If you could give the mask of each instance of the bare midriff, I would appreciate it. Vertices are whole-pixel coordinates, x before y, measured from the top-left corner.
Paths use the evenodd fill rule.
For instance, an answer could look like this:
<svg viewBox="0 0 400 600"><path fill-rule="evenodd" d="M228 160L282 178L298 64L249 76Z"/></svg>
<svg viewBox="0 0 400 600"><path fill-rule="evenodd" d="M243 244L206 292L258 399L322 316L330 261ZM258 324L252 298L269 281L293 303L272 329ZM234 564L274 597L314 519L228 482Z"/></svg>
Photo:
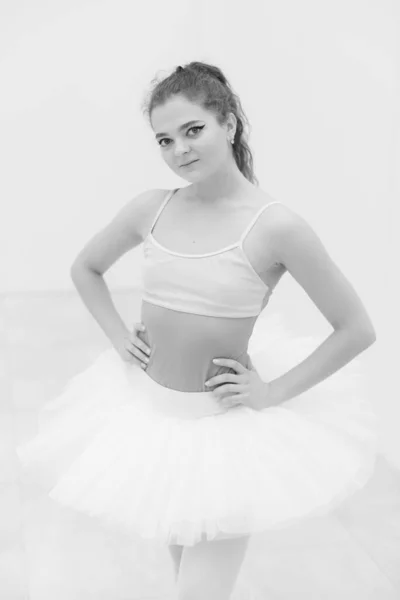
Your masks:
<svg viewBox="0 0 400 600"><path fill-rule="evenodd" d="M247 352L248 343L258 316L235 318L227 317L223 318L177 311L143 301L141 308L141 323L147 328L138 335L151 349L150 359L146 369L147 375L162 386L180 391L197 392L206 392L211 390L204 384L208 379L218 374L228 372L236 372L229 367L216 365L211 361L215 358L231 358L248 368L250 363L250 358Z"/></svg>

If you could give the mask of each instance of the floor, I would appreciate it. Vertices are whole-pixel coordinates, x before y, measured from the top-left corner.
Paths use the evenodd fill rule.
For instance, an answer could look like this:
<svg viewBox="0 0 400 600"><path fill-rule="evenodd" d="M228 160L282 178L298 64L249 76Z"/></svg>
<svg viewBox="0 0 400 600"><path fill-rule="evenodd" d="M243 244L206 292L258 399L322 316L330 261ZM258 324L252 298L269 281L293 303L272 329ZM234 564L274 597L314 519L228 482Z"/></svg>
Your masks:
<svg viewBox="0 0 400 600"><path fill-rule="evenodd" d="M7 600L141 600L149 599L168 600L175 598L172 566L167 550L143 543L140 549L128 538L103 529L89 518L58 507L34 484L24 479L14 448L35 433L38 409L59 391L65 382L109 346L109 342L74 293L3 296L0 325L4 333L1 344L2 360L0 419L0 598ZM400 473L385 456L379 455L374 475L366 487L331 516L294 528L288 532L272 532L265 544L265 536L254 536L248 558L248 572L254 571L253 596L240 580L233 600L279 599L286 600L394 600L400 598ZM132 326L138 314L139 299L130 293L120 293L113 298L127 325ZM262 571L263 579L259 583L255 576Z"/></svg>

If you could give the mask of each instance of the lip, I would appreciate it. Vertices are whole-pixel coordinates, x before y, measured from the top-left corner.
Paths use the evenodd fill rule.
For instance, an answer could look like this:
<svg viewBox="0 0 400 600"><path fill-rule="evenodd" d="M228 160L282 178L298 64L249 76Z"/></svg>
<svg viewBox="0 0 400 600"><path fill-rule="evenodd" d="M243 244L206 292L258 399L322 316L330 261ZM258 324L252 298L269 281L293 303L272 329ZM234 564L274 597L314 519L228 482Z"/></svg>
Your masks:
<svg viewBox="0 0 400 600"><path fill-rule="evenodd" d="M183 165L180 166L182 167L189 166L195 162L199 161L197 160L199 159L196 159L192 161Z"/></svg>

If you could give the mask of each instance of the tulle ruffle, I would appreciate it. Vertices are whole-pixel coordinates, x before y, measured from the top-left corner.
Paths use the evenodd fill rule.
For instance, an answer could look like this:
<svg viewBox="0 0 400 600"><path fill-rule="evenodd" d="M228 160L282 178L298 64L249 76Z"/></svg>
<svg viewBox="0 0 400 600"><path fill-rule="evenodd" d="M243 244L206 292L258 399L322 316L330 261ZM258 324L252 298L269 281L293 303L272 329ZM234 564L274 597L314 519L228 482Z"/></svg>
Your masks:
<svg viewBox="0 0 400 600"><path fill-rule="evenodd" d="M61 394L46 404L39 413L39 434L17 449L19 458L32 477L44 487L51 498L62 505L101 519L112 527L163 543L192 545L201 540L217 539L221 534L240 535L287 527L302 519L328 513L366 484L374 469L378 443L377 420L367 393L366 378L359 360L355 359L344 368L310 390L278 406L259 411L243 406L221 411L209 394L176 393L159 385L137 366L125 364L111 347L100 354L92 364L70 380ZM268 381L289 370L309 355L320 342L314 338L294 336L284 325L279 315L267 315L258 320L248 348L252 363L262 379ZM191 397L196 398L198 414L181 412Z"/></svg>

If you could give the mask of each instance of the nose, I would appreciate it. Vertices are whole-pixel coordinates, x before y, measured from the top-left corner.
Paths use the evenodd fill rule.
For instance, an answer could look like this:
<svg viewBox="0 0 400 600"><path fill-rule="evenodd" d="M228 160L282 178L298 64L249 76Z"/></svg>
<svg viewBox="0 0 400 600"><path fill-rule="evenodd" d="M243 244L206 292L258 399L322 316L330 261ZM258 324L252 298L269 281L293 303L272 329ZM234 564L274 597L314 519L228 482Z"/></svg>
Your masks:
<svg viewBox="0 0 400 600"><path fill-rule="evenodd" d="M180 164L183 162L187 162L185 159L185 157L190 157L191 155L191 153L190 148L185 148L178 152L177 150L175 153L175 158Z"/></svg>
<svg viewBox="0 0 400 600"><path fill-rule="evenodd" d="M180 141L178 140L175 145L175 156L180 157L186 155L184 154L189 154L190 150L190 145L188 145L187 141L184 140Z"/></svg>

